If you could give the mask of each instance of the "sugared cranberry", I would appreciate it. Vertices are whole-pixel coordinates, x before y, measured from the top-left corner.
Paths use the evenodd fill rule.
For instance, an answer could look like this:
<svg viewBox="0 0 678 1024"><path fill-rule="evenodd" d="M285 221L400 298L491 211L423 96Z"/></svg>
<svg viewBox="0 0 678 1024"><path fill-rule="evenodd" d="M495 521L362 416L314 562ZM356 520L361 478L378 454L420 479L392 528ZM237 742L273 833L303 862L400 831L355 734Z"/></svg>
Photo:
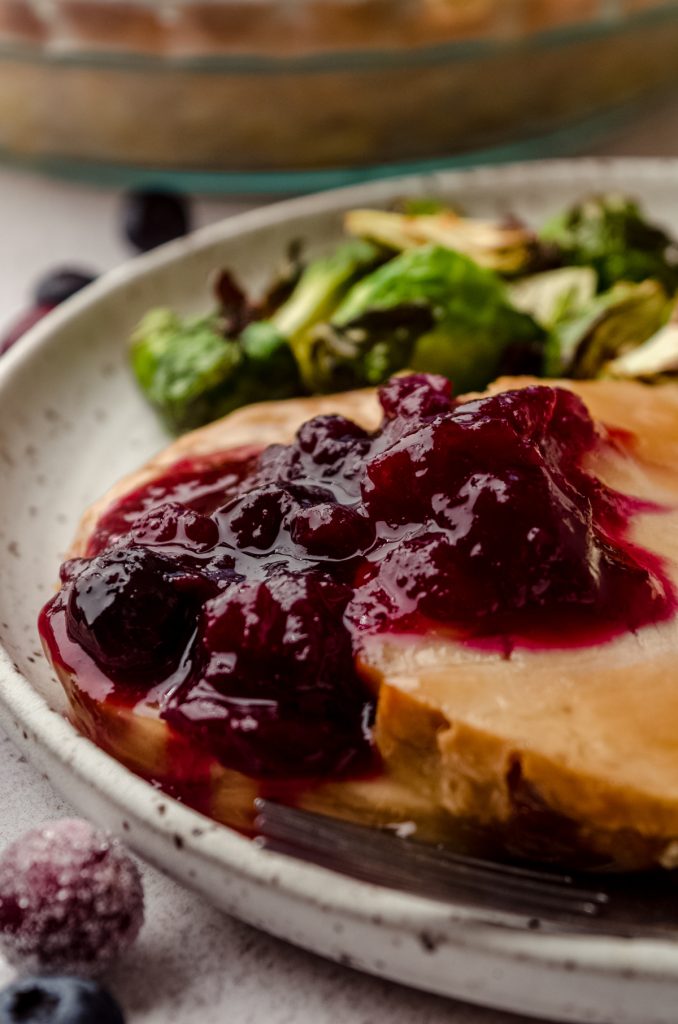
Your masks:
<svg viewBox="0 0 678 1024"><path fill-rule="evenodd" d="M0 943L9 960L23 969L96 974L135 940L143 922L143 889L138 869L122 846L113 838L80 819L63 819L32 830L10 845L0 857Z"/></svg>
<svg viewBox="0 0 678 1024"><path fill-rule="evenodd" d="M167 191L144 189L131 192L124 197L123 212L123 225L126 236L133 246L143 253L163 244L187 234L190 229L190 210L186 199L178 194Z"/></svg>
<svg viewBox="0 0 678 1024"><path fill-rule="evenodd" d="M81 570L71 581L66 606L68 635L89 654L100 668L114 679L146 677L148 673L167 674L178 660L193 629L191 606L172 583L170 576L171 564L147 549L133 548L114 550L84 563Z"/></svg>

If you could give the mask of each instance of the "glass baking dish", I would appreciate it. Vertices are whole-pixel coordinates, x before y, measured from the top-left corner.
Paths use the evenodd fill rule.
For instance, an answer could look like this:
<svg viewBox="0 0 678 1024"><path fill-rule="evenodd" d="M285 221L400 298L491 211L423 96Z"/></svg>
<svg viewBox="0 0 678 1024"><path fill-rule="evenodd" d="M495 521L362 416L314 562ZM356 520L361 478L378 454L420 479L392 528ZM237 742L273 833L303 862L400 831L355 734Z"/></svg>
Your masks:
<svg viewBox="0 0 678 1024"><path fill-rule="evenodd" d="M678 80L678 2L643 0L299 0L0 0L0 153L7 159L105 181L170 181L208 190L275 191L335 184L389 171L441 165L480 150L517 153L541 133L568 133Z"/></svg>

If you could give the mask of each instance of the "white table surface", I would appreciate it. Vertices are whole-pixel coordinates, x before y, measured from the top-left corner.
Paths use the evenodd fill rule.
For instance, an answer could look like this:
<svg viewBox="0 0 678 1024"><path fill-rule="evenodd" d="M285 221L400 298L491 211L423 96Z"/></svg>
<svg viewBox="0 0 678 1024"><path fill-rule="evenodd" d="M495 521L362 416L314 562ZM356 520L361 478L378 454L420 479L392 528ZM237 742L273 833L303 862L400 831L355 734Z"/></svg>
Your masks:
<svg viewBox="0 0 678 1024"><path fill-rule="evenodd" d="M106 978L126 1010L128 1024L378 1024L518 1024L524 1019L474 1008L407 989L337 966L258 932L213 910L208 903L149 867L144 869L148 917L137 945ZM30 303L30 286L40 274L59 264L76 264L106 270L131 254L120 234L118 212L120 195L5 170L0 172L0 331ZM0 733L0 847L39 822L73 812L6 739ZM678 155L678 105L666 104L599 148L602 154ZM244 203L209 200L194 203L195 220L201 225L248 206ZM10 976L9 969L0 962L0 983Z"/></svg>

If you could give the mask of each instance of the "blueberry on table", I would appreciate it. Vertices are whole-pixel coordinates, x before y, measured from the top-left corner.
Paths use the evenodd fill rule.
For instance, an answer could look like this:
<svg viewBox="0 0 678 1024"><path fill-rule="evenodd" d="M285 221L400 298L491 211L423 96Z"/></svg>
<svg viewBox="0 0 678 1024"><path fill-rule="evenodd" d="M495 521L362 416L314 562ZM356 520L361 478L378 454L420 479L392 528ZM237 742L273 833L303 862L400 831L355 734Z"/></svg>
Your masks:
<svg viewBox="0 0 678 1024"><path fill-rule="evenodd" d="M171 192L156 190L140 190L127 193L123 203L123 228L126 237L133 246L142 252L149 251L162 244L187 234L190 229L190 213L188 204L184 197Z"/></svg>
<svg viewBox="0 0 678 1024"><path fill-rule="evenodd" d="M34 299L36 306L45 306L54 307L65 301L80 290L94 281L97 275L88 271L67 267L63 267L49 272L39 279L34 290Z"/></svg>
<svg viewBox="0 0 678 1024"><path fill-rule="evenodd" d="M94 981L71 977L51 977L29 976L15 982L0 992L0 1024L125 1024L122 1011L110 993Z"/></svg>

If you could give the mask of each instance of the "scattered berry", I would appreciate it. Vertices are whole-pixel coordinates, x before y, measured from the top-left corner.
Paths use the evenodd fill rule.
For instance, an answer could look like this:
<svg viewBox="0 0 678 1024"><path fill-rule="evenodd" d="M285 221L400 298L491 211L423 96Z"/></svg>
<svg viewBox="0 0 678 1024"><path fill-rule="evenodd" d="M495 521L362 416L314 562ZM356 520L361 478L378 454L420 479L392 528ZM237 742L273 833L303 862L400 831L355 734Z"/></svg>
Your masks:
<svg viewBox="0 0 678 1024"><path fill-rule="evenodd" d="M25 333L58 305L95 280L95 274L69 268L62 268L44 275L37 283L34 290L35 305L18 319L0 341L0 355L14 345Z"/></svg>
<svg viewBox="0 0 678 1024"><path fill-rule="evenodd" d="M18 320L14 322L8 331L0 341L0 356L8 350L32 327L51 311L54 307L50 305L48 306L37 306L20 316Z"/></svg>
<svg viewBox="0 0 678 1024"><path fill-rule="evenodd" d="M86 271L65 267L52 271L45 275L37 282L34 292L34 300L37 306L47 306L54 307L65 301L96 279L96 275Z"/></svg>
<svg viewBox="0 0 678 1024"><path fill-rule="evenodd" d="M164 243L187 234L190 229L190 215L187 201L180 195L164 191L141 190L128 193L124 200L123 215L124 232L131 244L141 252L146 252Z"/></svg>
<svg viewBox="0 0 678 1024"><path fill-rule="evenodd" d="M118 1005L109 992L94 981L71 977L44 977L34 976L24 978L12 984L0 992L0 1024L124 1024L124 1017Z"/></svg>
<svg viewBox="0 0 678 1024"><path fill-rule="evenodd" d="M95 974L135 940L143 921L143 888L137 867L119 842L81 819L62 819L30 831L7 848L0 858L0 946L10 962L25 969L58 973L63 971L87 975Z"/></svg>

